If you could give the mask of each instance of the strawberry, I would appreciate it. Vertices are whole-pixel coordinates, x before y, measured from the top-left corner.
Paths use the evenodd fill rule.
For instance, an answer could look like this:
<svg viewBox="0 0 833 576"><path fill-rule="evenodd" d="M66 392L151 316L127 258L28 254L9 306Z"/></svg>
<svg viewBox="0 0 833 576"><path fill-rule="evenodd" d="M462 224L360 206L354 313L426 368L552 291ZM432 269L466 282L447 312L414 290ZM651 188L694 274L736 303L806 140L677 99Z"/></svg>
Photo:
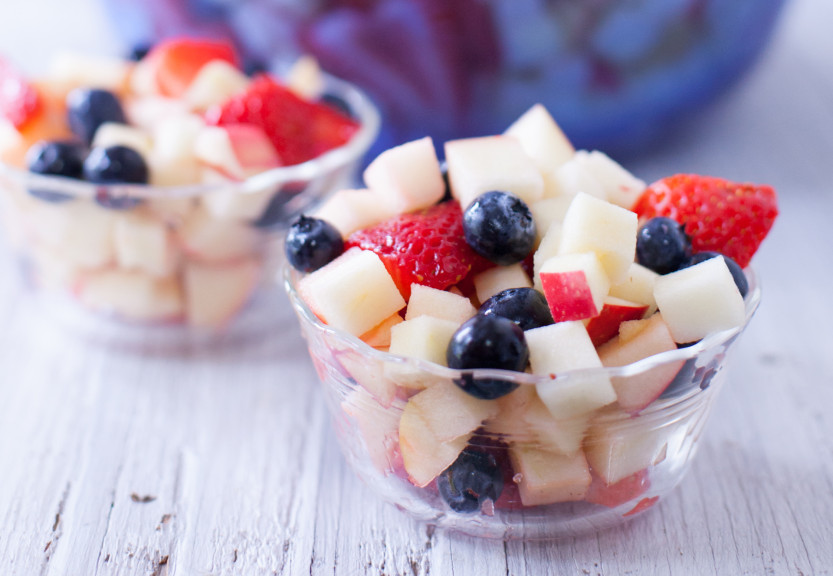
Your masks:
<svg viewBox="0 0 833 576"><path fill-rule="evenodd" d="M213 125L223 125L237 123L253 124L263 128L279 155L284 165L293 165L312 159L333 148L343 145L354 135L358 128L356 122L326 106L304 100L269 77L264 75L256 77L245 92L234 97L221 106L214 107L205 112L206 123Z"/></svg>
<svg viewBox="0 0 833 576"><path fill-rule="evenodd" d="M642 221L658 216L667 216L684 225L686 234L691 237L693 252L714 251L719 252L733 259L742 267L746 267L772 226L778 212L776 194L772 187L736 183L717 178L695 175L680 174L662 179L648 187L635 205L634 210Z"/></svg>
<svg viewBox="0 0 833 576"><path fill-rule="evenodd" d="M41 107L41 101L38 91L10 64L0 57L0 118L4 118L18 129L22 128L27 121L38 113Z"/></svg>
<svg viewBox="0 0 833 576"><path fill-rule="evenodd" d="M411 284L416 283L443 290L459 282L467 276L473 267L482 269L483 259L470 248L464 239L462 217L462 211L457 201L449 201L418 212L403 214L388 220L376 226L355 232L347 240L345 249L355 246L372 251L379 255L406 301L410 297Z"/></svg>
<svg viewBox="0 0 833 576"><path fill-rule="evenodd" d="M209 62L215 60L223 60L237 67L238 61L234 48L228 43L220 41L189 39L171 39L160 43L148 54L147 58L154 63L158 88L163 95L171 97L178 97L184 94L202 67Z"/></svg>

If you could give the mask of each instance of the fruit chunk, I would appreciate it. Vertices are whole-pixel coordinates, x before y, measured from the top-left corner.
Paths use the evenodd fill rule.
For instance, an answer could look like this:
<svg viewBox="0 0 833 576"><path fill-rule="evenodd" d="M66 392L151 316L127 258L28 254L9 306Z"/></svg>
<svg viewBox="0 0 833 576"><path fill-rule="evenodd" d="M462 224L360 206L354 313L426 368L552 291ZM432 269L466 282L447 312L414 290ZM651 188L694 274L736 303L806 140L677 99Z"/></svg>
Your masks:
<svg viewBox="0 0 833 576"><path fill-rule="evenodd" d="M202 66L189 85L182 97L192 110L204 110L212 106L221 104L230 98L244 91L249 83L249 79L233 65L224 60L212 60Z"/></svg>
<svg viewBox="0 0 833 576"><path fill-rule="evenodd" d="M482 303L486 301L493 296L505 290L513 288L532 288L532 283L528 276L520 264L514 264L510 266L500 266L486 270L474 276L473 280L478 301Z"/></svg>
<svg viewBox="0 0 833 576"><path fill-rule="evenodd" d="M539 274L543 292L546 298L555 322L580 320L598 315L602 308L604 298L608 292L610 283L597 256L593 252L582 254L566 254L553 257L542 264Z"/></svg>
<svg viewBox="0 0 833 576"><path fill-rule="evenodd" d="M629 266L626 274L623 280L617 283L613 283L610 288L609 295L618 298L649 306L645 316L653 314L657 309L654 297L654 285L659 275L635 262Z"/></svg>
<svg viewBox="0 0 833 576"><path fill-rule="evenodd" d="M484 315L496 315L504 317L514 322L523 330L527 330L538 327L552 324L553 320L545 298L540 292L529 287L503 289L483 302L478 312Z"/></svg>
<svg viewBox="0 0 833 576"><path fill-rule="evenodd" d="M678 349L661 314L655 314L650 318L629 323L629 329L638 331L625 338L619 336L606 343L598 349L599 358L604 366L625 366L656 354ZM611 379L619 405L623 410L633 413L640 411L660 396L679 371L685 361L680 360L656 365L645 371L622 377L615 377Z"/></svg>
<svg viewBox="0 0 833 576"><path fill-rule="evenodd" d="M115 216L111 211L105 210L89 202L76 200L70 203L60 204L48 204L40 202L34 205L29 215L27 224L37 240L52 248L71 263L80 267L89 268L104 267L115 261L114 235Z"/></svg>
<svg viewBox="0 0 833 576"><path fill-rule="evenodd" d="M143 130L121 123L111 122L107 122L100 125L95 132L92 142L92 147L104 148L119 145L125 146L133 149L140 153L144 158L149 158L152 148L152 142L149 134Z"/></svg>
<svg viewBox="0 0 833 576"><path fill-rule="evenodd" d="M391 343L391 329L405 320L396 312L370 330L361 335L360 339L370 346L376 348L387 350Z"/></svg>
<svg viewBox="0 0 833 576"><path fill-rule="evenodd" d="M640 198L634 209L642 221L658 216L667 216L685 226L685 232L690 236L694 252L713 251L726 255L735 260L741 268L745 268L770 230L778 213L776 194L772 187L735 183L722 179L696 175L679 174L661 180L651 185Z"/></svg>
<svg viewBox="0 0 833 576"><path fill-rule="evenodd" d="M127 85L130 72L130 63L120 58L65 52L56 55L50 64L48 77L53 81L64 86L66 90L80 87L104 89L122 93Z"/></svg>
<svg viewBox="0 0 833 576"><path fill-rule="evenodd" d="M453 321L423 315L394 325L391 329L390 353L396 355L418 359L444 366L446 365L446 353L449 343L459 324ZM395 380L400 385L410 387L423 388L430 383L430 376L419 369L406 364L389 363L386 367L385 373Z"/></svg>
<svg viewBox="0 0 833 576"><path fill-rule="evenodd" d="M374 226L397 215L397 211L393 210L385 203L380 202L378 196L375 192L365 189L357 189L355 190L339 190L329 197L321 207L314 212L313 216L327 221L334 225L341 233L344 238L359 230Z"/></svg>
<svg viewBox="0 0 833 576"><path fill-rule="evenodd" d="M609 485L597 475L593 475L593 480L585 497L586 501L612 508L615 508L640 496L646 492L650 486L650 481L647 468Z"/></svg>
<svg viewBox="0 0 833 576"><path fill-rule="evenodd" d="M127 269L136 269L158 277L168 276L172 274L177 264L177 253L167 228L163 223L154 218L144 217L132 213L119 216L115 223L114 236L116 257L119 267Z"/></svg>
<svg viewBox="0 0 833 576"><path fill-rule="evenodd" d="M149 53L145 59L152 64L159 92L163 95L176 98L182 96L203 67L210 62L216 60L221 60L233 65L237 66L237 58L233 48L228 42L199 39L191 39L179 38L160 42Z"/></svg>
<svg viewBox="0 0 833 576"><path fill-rule="evenodd" d="M667 323L674 340L679 343L685 343L697 341L709 334L742 325L745 319L745 308L743 299L723 258L715 257L695 265L658 278L655 283L654 294L659 309Z"/></svg>
<svg viewBox="0 0 833 576"><path fill-rule="evenodd" d="M199 117L189 114L179 114L167 117L164 121L154 125L152 133L154 146L151 154L148 158L150 172L151 184L155 186L172 186L192 184L199 181L200 165L194 154L194 146L197 136L203 127L203 122Z"/></svg>
<svg viewBox="0 0 833 576"><path fill-rule="evenodd" d="M466 242L479 254L495 264L506 266L523 261L533 250L536 238L536 229L534 220L527 204L512 194L499 191L488 191L474 199L464 211L463 224Z"/></svg>
<svg viewBox="0 0 833 576"><path fill-rule="evenodd" d="M405 469L409 475L411 482L420 487L426 486L440 473L453 463L467 444L471 435L484 421L497 413L498 407L496 403L471 397L451 382L439 382L410 398L402 414L399 431L399 441Z"/></svg>
<svg viewBox="0 0 833 576"><path fill-rule="evenodd" d="M626 321L642 319L649 306L609 296L604 299L603 307L599 315L589 320L586 325L588 333L595 347L600 346L618 334L620 324Z"/></svg>
<svg viewBox="0 0 833 576"><path fill-rule="evenodd" d="M625 278L628 268L634 260L638 222L636 215L628 210L580 192L574 199L564 217L559 252L561 254L570 254L594 252L597 256L611 282L618 282Z"/></svg>
<svg viewBox="0 0 833 576"><path fill-rule="evenodd" d="M153 321L176 320L182 315L183 303L181 290L176 280L172 278L158 279L138 271L107 270L85 275L81 281L78 291L79 298L83 305L94 310L110 313L133 320Z"/></svg>
<svg viewBox="0 0 833 576"><path fill-rule="evenodd" d="M454 322L458 325L473 317L477 312L469 299L453 293L417 284L411 286L411 293L406 313L405 319L410 320L425 315Z"/></svg>
<svg viewBox="0 0 833 576"><path fill-rule="evenodd" d="M368 188L376 193L378 201L388 205L396 213L408 212L429 207L443 198L445 186L431 137L426 137L387 150L374 159L364 172L363 179Z"/></svg>
<svg viewBox="0 0 833 576"><path fill-rule="evenodd" d="M343 239L337 229L324 220L306 217L302 215L291 225L285 241L285 253L290 264L297 270L304 272L311 272L318 269L332 261L344 251Z"/></svg>
<svg viewBox="0 0 833 576"><path fill-rule="evenodd" d="M504 484L504 471L499 464L494 454L477 448L467 447L458 457L437 479L437 487L441 496L453 510L463 513L478 512L486 501L496 502L502 492Z"/></svg>
<svg viewBox="0 0 833 576"><path fill-rule="evenodd" d="M588 371L584 369L601 368L602 364L582 322L561 322L527 331L525 333L530 355L530 366L533 374L554 376L553 380L536 383L538 395L556 419L565 419L583 415L615 401L616 395L609 377L601 371Z"/></svg>
<svg viewBox="0 0 833 576"><path fill-rule="evenodd" d="M397 460L398 433L399 427L399 411L380 405L368 392L361 388L356 388L350 392L341 405L344 412L352 417L363 440L371 461L376 469L383 474L388 474L393 471Z"/></svg>
<svg viewBox="0 0 833 576"><path fill-rule="evenodd" d="M185 252L193 259L205 262L225 262L237 259L257 252L261 244L261 238L257 231L250 227L241 223L230 220L221 220L214 218L204 209L197 209L190 213L177 231L179 239Z"/></svg>
<svg viewBox="0 0 833 576"><path fill-rule="evenodd" d="M603 421L592 426L584 443L587 460L595 473L599 475L606 484L612 485L627 477L653 465L661 456L664 449L669 431L664 428L655 428L655 423L647 422L643 424L637 419L623 413L618 418L612 412L610 421Z"/></svg>
<svg viewBox="0 0 833 576"><path fill-rule="evenodd" d="M8 62L0 57L0 117L9 122L14 128L19 129L39 112L41 105L40 97L37 90Z"/></svg>
<svg viewBox="0 0 833 576"><path fill-rule="evenodd" d="M280 158L263 130L257 126L245 124L227 124L220 127L208 126L201 129L194 140L194 154L198 160L227 176L235 180L243 180L253 175L281 165ZM257 216L262 210L262 205L260 210L251 216Z"/></svg>
<svg viewBox="0 0 833 576"><path fill-rule="evenodd" d="M194 262L189 262L185 265L184 278L184 288L186 296L186 308L187 320L190 325L199 327L216 328L221 327L229 323L248 301L254 292L260 279L261 271L261 264L257 259L247 258L233 263L218 265L211 265Z"/></svg>
<svg viewBox="0 0 833 576"><path fill-rule="evenodd" d="M523 506L535 506L560 502L579 501L583 499L592 480L587 461L584 454L580 451L570 456L549 452L529 447L515 447L510 447L510 455L514 471L521 477L518 486Z"/></svg>
<svg viewBox="0 0 833 576"><path fill-rule="evenodd" d="M405 302L378 255L370 251L352 248L325 266L301 279L298 284L299 294L315 314L326 324L358 336L366 332L405 306Z"/></svg>
<svg viewBox="0 0 833 576"><path fill-rule="evenodd" d="M513 138L498 136L466 139L446 142L445 151L452 194L465 209L476 197L486 192L496 190L513 194L528 204L543 197L543 180L534 163L524 152L519 142Z"/></svg>
<svg viewBox="0 0 833 576"><path fill-rule="evenodd" d="M309 100L315 99L319 97L324 88L324 79L319 64L315 58L307 55L303 55L293 64L286 76L285 82L286 86L302 98Z"/></svg>

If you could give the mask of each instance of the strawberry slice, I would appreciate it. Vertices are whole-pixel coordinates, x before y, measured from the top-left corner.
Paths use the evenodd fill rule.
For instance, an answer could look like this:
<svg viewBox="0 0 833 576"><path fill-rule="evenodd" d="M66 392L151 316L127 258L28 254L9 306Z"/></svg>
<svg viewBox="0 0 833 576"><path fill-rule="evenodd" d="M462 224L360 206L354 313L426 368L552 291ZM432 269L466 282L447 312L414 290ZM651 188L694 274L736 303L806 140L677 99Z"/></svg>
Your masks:
<svg viewBox="0 0 833 576"><path fill-rule="evenodd" d="M634 210L642 221L658 216L667 216L685 226L685 231L691 238L693 252L716 251L732 258L742 267L746 267L771 228L778 213L776 193L771 187L744 183L736 183L723 179L697 175L680 174L662 179L648 187L635 205Z"/></svg>
<svg viewBox="0 0 833 576"><path fill-rule="evenodd" d="M153 62L156 72L155 76L159 90L162 94L171 97L179 97L186 91L202 67L209 62L215 60L222 60L238 67L238 58L232 45L226 42L200 39L183 39L177 38L161 42L153 48L146 58Z"/></svg>
<svg viewBox="0 0 833 576"><path fill-rule="evenodd" d="M0 117L4 118L17 129L21 129L27 121L34 117L39 111L41 107L41 100L37 90L32 86L18 70L4 59L0 58Z"/></svg>
<svg viewBox="0 0 833 576"><path fill-rule="evenodd" d="M463 232L462 211L457 201L449 201L418 212L403 214L388 220L376 226L355 232L347 240L345 249L355 246L375 252L380 257L405 299L410 298L411 284L415 283L443 290L463 280L473 268L482 269L484 259L473 251L465 241Z"/></svg>
<svg viewBox="0 0 833 576"><path fill-rule="evenodd" d="M263 129L276 149L284 165L293 165L309 160L331 149L345 144L357 131L358 125L355 121L326 106L306 101L269 77L263 75L254 79L245 92L232 98L221 106L211 108L205 113L206 122L211 125L242 124L255 124Z"/></svg>

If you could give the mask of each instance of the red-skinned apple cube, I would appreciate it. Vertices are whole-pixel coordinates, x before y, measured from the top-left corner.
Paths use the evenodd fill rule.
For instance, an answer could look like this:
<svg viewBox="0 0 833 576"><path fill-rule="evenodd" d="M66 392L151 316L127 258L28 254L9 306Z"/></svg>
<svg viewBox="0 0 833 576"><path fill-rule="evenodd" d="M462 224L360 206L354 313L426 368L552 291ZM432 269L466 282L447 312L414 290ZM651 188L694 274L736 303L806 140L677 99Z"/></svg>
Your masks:
<svg viewBox="0 0 833 576"><path fill-rule="evenodd" d="M594 346L598 347L610 340L618 334L620 324L626 321L642 319L648 309L647 305L632 302L609 296L604 299L604 304L599 315L590 319L586 325L588 333Z"/></svg>
<svg viewBox="0 0 833 576"><path fill-rule="evenodd" d="M548 303L555 322L581 320L597 316L602 309L603 301L608 292L610 283L600 261L593 252L583 254L563 254L549 259L542 264L539 274L543 293Z"/></svg>

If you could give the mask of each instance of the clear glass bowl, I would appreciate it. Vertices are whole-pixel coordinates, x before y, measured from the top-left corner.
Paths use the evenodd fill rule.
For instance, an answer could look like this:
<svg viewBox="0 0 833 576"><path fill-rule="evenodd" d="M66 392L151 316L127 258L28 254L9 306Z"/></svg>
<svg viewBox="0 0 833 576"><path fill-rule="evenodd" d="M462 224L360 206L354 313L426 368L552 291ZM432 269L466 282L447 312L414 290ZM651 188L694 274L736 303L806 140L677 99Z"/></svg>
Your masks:
<svg viewBox="0 0 833 576"><path fill-rule="evenodd" d="M417 519L436 526L476 536L503 539L546 539L573 536L608 528L644 512L672 491L688 469L712 406L725 379L728 352L757 309L761 294L753 273L749 270L750 290L746 298L746 322L738 328L710 335L694 345L656 355L623 367L576 370L556 375L554 381L567 388L586 379L605 377L620 381L661 378L671 382L660 396L636 414L625 412L614 403L587 415L555 420L536 396L534 385L553 381L548 377L498 370L469 370L473 377L506 380L520 386L500 400L479 400L479 409L449 409L463 394L453 382L463 376L461 371L376 350L355 337L324 325L303 301L296 290L297 273L285 266L284 281L323 388L342 450L352 470L382 498ZM425 479L452 463L462 447L492 456L503 476L503 488L496 501L487 500L479 509L466 513L454 511L439 494L436 479L425 484ZM425 385L436 392L436 403L421 402L408 408L410 400ZM422 488L409 481L410 471L422 476ZM431 429L432 433L419 435L412 431ZM482 414L485 418L472 424Z"/></svg>
<svg viewBox="0 0 833 576"><path fill-rule="evenodd" d="M352 84L327 76L323 93L342 99L361 127L349 142L305 163L273 169L239 182L170 187L139 185L100 185L58 177L37 175L0 163L0 213L4 235L20 263L28 289L44 298L43 312L89 338L119 345L172 349L183 344L214 342L257 332L271 320L255 302L281 298L275 282L277 268L283 257L282 240L284 229L298 214L307 211L329 193L353 184L363 157L379 132L380 117L372 102Z"/></svg>

